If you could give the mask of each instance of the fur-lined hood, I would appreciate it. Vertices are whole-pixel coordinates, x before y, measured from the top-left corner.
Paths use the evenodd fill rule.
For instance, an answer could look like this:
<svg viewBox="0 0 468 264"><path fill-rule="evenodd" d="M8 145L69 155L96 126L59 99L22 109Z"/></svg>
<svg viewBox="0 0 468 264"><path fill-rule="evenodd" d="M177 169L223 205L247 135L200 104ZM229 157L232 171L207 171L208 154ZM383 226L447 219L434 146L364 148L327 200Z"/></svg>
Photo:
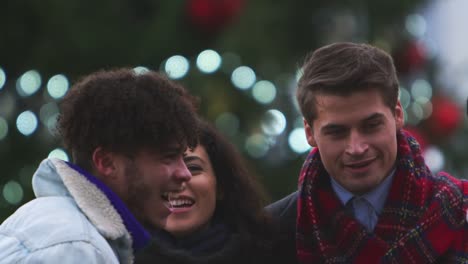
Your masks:
<svg viewBox="0 0 468 264"><path fill-rule="evenodd" d="M117 254L122 263L131 263L133 258L131 237L123 222L122 218L113 206L107 196L84 176L72 168L64 161L57 159L46 159L41 163L32 180L33 190L37 198L55 196L65 196L70 197L74 200L81 211L104 238L109 241L112 247Z"/></svg>

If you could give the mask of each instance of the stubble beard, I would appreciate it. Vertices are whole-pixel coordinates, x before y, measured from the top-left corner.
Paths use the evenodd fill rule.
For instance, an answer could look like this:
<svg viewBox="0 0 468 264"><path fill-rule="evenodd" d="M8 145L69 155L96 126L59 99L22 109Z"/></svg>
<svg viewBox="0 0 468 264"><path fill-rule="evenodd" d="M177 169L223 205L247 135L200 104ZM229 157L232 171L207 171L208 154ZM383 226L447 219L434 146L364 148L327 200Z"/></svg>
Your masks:
<svg viewBox="0 0 468 264"><path fill-rule="evenodd" d="M144 210L146 202L149 198L151 193L151 189L144 184L143 175L135 164L134 161L130 161L126 166L125 171L125 176L127 183L127 190L128 194L126 203L129 209L140 223L145 224L148 220Z"/></svg>

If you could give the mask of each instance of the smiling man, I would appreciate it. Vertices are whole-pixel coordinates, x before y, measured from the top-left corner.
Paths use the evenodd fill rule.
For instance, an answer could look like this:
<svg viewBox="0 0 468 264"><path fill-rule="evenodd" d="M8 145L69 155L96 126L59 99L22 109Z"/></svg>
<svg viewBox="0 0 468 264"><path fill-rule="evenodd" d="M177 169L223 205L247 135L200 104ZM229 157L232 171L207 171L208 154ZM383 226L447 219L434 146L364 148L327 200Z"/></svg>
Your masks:
<svg viewBox="0 0 468 264"><path fill-rule="evenodd" d="M304 164L299 177L299 191L267 207L285 231L290 233L290 241L285 247L296 251L297 262L304 263L468 263L468 228L466 216L468 200L468 183L446 174L434 176L426 166L417 142L402 129L404 122L404 113L398 97L399 86L393 61L387 53L371 45L350 43L335 43L316 50L305 62L302 76L298 83L297 98L303 116L307 141L313 147Z"/></svg>
<svg viewBox="0 0 468 264"><path fill-rule="evenodd" d="M195 147L197 140L197 124L194 100L182 87L155 72L137 73L130 69L95 72L75 84L62 101L57 128L74 162L67 162L56 159L47 159L42 162L33 177L33 188L36 198L21 207L0 226L0 263L132 263L134 252L146 246L150 239L147 229L165 225L171 212L165 194L179 190L183 184L191 179L191 174L184 163L183 154L187 147Z"/></svg>

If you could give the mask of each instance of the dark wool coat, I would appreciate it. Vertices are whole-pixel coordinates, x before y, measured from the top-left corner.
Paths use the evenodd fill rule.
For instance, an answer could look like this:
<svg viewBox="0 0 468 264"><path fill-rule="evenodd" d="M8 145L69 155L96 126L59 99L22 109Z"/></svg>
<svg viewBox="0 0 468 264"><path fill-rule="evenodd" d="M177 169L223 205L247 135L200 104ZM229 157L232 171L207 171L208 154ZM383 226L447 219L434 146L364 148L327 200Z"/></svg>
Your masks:
<svg viewBox="0 0 468 264"><path fill-rule="evenodd" d="M273 218L277 227L277 232L279 233L281 238L278 242L279 243L278 247L281 248L281 254L284 259L285 263L289 263L292 264L297 263L296 248L296 231L297 209L298 191L297 191L268 206L267 205L266 210Z"/></svg>
<svg viewBox="0 0 468 264"><path fill-rule="evenodd" d="M142 252L136 254L135 264L155 263L156 264L242 264L285 263L289 263L281 253L281 249L276 247L281 243L271 240L267 241L258 239L254 239L251 237L234 234L230 238L220 250L213 253L201 255L194 255L187 251L169 247L157 239L153 240L151 245Z"/></svg>

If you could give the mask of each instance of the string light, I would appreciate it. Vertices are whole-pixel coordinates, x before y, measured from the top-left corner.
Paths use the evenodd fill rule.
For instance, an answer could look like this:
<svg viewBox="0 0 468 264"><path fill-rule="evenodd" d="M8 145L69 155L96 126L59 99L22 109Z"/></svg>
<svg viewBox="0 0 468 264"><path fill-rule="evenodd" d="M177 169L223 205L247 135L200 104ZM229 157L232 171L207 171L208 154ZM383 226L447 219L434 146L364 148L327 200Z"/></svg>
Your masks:
<svg viewBox="0 0 468 264"><path fill-rule="evenodd" d="M47 90L50 96L55 99L59 99L63 97L65 95L69 88L69 82L65 75L59 74L58 75L52 76L49 80L47 84Z"/></svg>
<svg viewBox="0 0 468 264"><path fill-rule="evenodd" d="M231 76L231 80L234 86L242 90L245 90L251 88L253 84L254 84L256 80L256 76L254 71L249 67L245 66L240 66L233 71Z"/></svg>
<svg viewBox="0 0 468 264"><path fill-rule="evenodd" d="M182 78L187 74L190 67L189 62L186 58L180 55L175 55L167 59L167 60L164 67L165 71L169 78L174 79L178 79Z"/></svg>
<svg viewBox="0 0 468 264"><path fill-rule="evenodd" d="M3 89L5 82L6 84L6 75L3 69L0 66L0 90L2 90L2 87Z"/></svg>

